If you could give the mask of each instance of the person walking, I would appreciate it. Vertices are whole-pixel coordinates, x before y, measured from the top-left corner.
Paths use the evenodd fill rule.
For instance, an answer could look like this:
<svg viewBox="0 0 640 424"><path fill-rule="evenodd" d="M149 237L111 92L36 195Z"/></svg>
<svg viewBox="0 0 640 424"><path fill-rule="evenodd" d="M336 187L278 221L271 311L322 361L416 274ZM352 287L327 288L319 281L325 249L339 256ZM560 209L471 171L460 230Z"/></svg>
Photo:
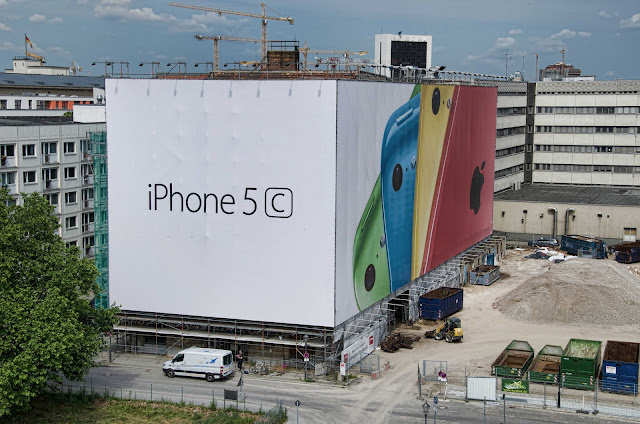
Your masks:
<svg viewBox="0 0 640 424"><path fill-rule="evenodd" d="M241 350L239 350L236 356L237 361L239 370L242 371L242 367L244 358L243 355L243 351Z"/></svg>

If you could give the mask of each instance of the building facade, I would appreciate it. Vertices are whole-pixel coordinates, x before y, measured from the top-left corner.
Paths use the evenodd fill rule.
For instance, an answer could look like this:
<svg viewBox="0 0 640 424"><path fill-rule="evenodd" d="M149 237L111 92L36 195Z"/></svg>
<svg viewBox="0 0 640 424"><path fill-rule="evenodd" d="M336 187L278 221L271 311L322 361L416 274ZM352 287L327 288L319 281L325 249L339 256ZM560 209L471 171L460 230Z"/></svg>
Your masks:
<svg viewBox="0 0 640 424"><path fill-rule="evenodd" d="M76 245L81 249L83 257L93 258L95 242L94 227L95 218L94 207L93 164L91 158L91 146L88 133L105 130L105 124L76 124L69 118L18 118L0 120L0 178L2 187L6 188L17 204L22 204L22 194L40 193L55 207L54 212L59 219L60 225L59 234L68 245Z"/></svg>
<svg viewBox="0 0 640 424"><path fill-rule="evenodd" d="M375 64L381 65L381 73L387 77L396 78L400 75L400 70L392 67L408 67L419 68L425 70L431 68L432 40L432 36L420 35L405 35L399 34L375 34Z"/></svg>

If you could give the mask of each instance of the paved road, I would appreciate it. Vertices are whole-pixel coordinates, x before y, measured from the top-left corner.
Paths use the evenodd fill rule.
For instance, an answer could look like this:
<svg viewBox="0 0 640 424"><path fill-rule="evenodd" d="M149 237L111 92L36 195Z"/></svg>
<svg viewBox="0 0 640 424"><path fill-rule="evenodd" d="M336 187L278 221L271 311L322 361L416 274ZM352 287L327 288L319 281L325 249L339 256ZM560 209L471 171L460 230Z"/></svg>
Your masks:
<svg viewBox="0 0 640 424"><path fill-rule="evenodd" d="M300 400L299 423L420 423L425 421L421 406L422 402L413 393L418 391L408 382L407 389L401 393L389 389L385 383L388 375L374 382L364 380L348 388L338 385L301 382L299 373L296 379L295 375L279 376L264 376L245 375L242 391L246 394L246 409L256 410L260 408L267 410L274 406L277 398L282 400L288 409L290 422L296 422L295 399ZM237 390L239 378L237 374L232 379L210 383L199 379L178 377L171 380L163 375L160 364L149 363L147 367L114 365L95 368L90 371L84 383L71 383L74 388L82 387L102 393L106 389L116 396L161 399L190 402L208 405L214 395L218 406L223 406L223 389ZM534 408L526 408L518 405L506 409L506 422L515 424L536 423L616 423L631 422L613 418ZM437 413L437 423L483 423L485 417L482 402L441 401ZM491 424L503 423L503 405L488 405L486 411L486 423ZM433 422L434 415L432 409L428 417L428 423ZM66 391L69 383L65 383Z"/></svg>

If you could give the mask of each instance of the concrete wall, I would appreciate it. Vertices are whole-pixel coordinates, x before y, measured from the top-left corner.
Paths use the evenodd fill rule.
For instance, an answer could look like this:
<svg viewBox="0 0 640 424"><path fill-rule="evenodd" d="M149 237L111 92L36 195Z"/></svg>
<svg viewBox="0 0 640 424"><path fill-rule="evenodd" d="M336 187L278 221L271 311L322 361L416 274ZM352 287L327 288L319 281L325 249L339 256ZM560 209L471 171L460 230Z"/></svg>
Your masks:
<svg viewBox="0 0 640 424"><path fill-rule="evenodd" d="M609 244L622 242L625 227L640 229L640 207L622 206L588 205L574 205L559 203L522 202L494 200L494 230L506 232L509 240L517 239L530 240L544 236L551 236L553 228L554 213L547 208L554 207L558 210L557 237L565 233L565 213L568 208L574 208L574 212L569 214L568 234L592 235L604 239Z"/></svg>

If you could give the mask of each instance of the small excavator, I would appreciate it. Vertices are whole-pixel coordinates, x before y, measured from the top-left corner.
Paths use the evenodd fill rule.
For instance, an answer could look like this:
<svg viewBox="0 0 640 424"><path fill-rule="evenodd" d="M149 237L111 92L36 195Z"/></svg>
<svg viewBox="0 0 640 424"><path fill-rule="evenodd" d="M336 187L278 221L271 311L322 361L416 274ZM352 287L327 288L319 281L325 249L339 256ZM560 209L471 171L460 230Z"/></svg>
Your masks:
<svg viewBox="0 0 640 424"><path fill-rule="evenodd" d="M438 327L434 330L430 330L425 333L425 337L430 338L435 338L436 340L440 340L444 339L446 342L450 343L454 341L461 341L463 337L463 333L460 319L455 317L446 318L445 322Z"/></svg>

